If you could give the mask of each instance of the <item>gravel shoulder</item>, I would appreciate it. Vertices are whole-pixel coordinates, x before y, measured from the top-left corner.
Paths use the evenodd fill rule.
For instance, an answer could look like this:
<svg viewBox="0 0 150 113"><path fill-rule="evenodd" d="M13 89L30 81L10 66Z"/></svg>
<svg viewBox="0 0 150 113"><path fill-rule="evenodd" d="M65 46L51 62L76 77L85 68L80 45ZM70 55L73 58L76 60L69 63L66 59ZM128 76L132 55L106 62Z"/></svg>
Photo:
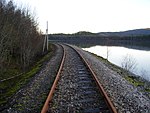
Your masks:
<svg viewBox="0 0 150 113"><path fill-rule="evenodd" d="M118 73L110 68L104 63L97 58L95 57L91 54L79 48L74 46L85 58L92 68L97 76L97 77L102 85L103 83L103 86L109 96L117 109L119 113L150 113L150 98L142 92L137 89L139 88L136 87L124 78L121 73Z"/></svg>
<svg viewBox="0 0 150 113"><path fill-rule="evenodd" d="M30 79L29 83L17 92L10 100L8 104L9 104L9 108L3 111L2 113L39 113L41 110L46 99L53 82L58 68L60 61L61 63L61 58L63 53L62 49L59 45L55 45L56 47L55 51L52 56L52 57L43 67L40 72L36 74L33 78Z"/></svg>

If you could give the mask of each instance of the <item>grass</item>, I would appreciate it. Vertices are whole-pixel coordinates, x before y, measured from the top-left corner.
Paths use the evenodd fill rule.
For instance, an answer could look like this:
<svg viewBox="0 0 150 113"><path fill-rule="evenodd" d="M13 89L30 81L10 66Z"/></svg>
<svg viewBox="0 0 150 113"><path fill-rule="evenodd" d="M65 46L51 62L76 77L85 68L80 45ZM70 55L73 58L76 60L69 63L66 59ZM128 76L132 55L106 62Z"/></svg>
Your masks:
<svg viewBox="0 0 150 113"><path fill-rule="evenodd" d="M22 72L20 70L19 68L8 66L10 67L5 68L5 71L2 71L4 72L0 74L0 80L6 79L13 76L17 75Z"/></svg>
<svg viewBox="0 0 150 113"><path fill-rule="evenodd" d="M148 92L150 92L150 87L148 88L144 89Z"/></svg>
<svg viewBox="0 0 150 113"><path fill-rule="evenodd" d="M36 62L34 66L33 65L29 71L25 73L20 76L16 77L12 79L8 80L5 81L0 83L0 92L1 90L0 97L0 107L4 106L8 101L9 99L10 98L22 87L26 85L35 74L39 72L44 62L48 61L51 58L52 54L53 51L51 51L48 53L37 62ZM54 46L52 45L49 46L50 50L53 50L54 48Z"/></svg>
<svg viewBox="0 0 150 113"><path fill-rule="evenodd" d="M144 82L140 81L137 80L136 77L132 76L127 76L124 78L135 86L144 86Z"/></svg>

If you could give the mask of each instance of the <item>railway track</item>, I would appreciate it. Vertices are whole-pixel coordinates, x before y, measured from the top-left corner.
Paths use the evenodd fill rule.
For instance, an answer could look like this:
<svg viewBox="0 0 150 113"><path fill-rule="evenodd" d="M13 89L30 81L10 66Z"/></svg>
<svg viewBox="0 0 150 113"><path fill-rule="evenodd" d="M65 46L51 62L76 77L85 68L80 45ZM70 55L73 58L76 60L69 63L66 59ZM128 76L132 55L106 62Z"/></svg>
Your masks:
<svg viewBox="0 0 150 113"><path fill-rule="evenodd" d="M55 80L50 92L45 103L41 112L42 113L47 113L45 112L52 113L118 113L108 97L101 85L98 81L94 73L88 64L85 60L73 47L66 45L62 45L62 46L64 50L64 55L62 59L62 62L58 71L58 73Z"/></svg>

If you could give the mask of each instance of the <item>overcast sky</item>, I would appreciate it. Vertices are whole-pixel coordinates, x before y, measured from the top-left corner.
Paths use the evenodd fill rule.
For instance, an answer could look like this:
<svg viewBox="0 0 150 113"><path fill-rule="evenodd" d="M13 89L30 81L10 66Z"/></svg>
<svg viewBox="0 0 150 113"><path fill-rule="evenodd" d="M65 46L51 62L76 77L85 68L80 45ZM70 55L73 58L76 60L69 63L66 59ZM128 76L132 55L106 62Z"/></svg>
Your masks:
<svg viewBox="0 0 150 113"><path fill-rule="evenodd" d="M150 0L13 0L16 4L20 4L20 3L25 7L30 7L31 11L36 13L36 17L38 18L39 26L40 29L44 32L45 32L46 26L46 21L48 21L49 25L49 33L74 33L80 31L100 32L117 31L121 31L134 29L145 28L149 28L150 26Z"/></svg>

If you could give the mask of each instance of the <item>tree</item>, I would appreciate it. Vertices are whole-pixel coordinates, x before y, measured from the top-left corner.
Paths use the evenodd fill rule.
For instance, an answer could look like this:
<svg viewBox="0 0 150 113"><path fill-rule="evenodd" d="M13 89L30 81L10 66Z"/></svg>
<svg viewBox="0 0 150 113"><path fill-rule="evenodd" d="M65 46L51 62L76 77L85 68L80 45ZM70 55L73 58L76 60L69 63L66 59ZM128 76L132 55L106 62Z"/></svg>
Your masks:
<svg viewBox="0 0 150 113"><path fill-rule="evenodd" d="M38 25L34 18L30 13L29 10L24 8L20 9L11 1L6 2L5 0L1 0L0 3L0 54L0 69L1 73L4 69L8 70L7 69L6 67L13 62L17 63L19 64L21 69L24 70L36 60L33 59L37 58L38 55L42 54L42 45L43 39L41 33L38 32Z"/></svg>

